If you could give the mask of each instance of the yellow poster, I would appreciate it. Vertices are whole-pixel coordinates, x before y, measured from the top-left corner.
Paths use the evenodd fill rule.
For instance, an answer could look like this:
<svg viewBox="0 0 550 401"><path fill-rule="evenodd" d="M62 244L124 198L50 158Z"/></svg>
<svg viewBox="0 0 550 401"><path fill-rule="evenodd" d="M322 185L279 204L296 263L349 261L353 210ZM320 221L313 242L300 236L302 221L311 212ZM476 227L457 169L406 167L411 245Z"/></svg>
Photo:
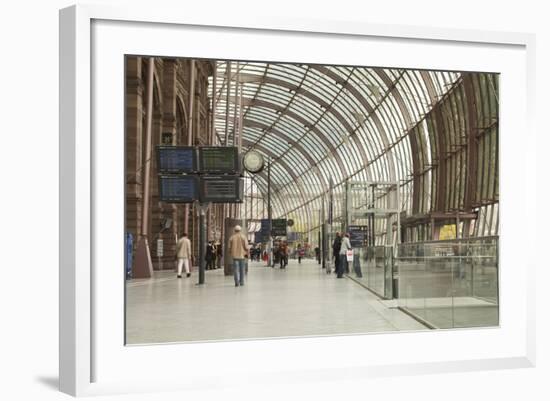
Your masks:
<svg viewBox="0 0 550 401"><path fill-rule="evenodd" d="M448 224L450 225L445 225L440 229L439 238L440 240L444 240L455 239L456 237L456 225L454 224Z"/></svg>

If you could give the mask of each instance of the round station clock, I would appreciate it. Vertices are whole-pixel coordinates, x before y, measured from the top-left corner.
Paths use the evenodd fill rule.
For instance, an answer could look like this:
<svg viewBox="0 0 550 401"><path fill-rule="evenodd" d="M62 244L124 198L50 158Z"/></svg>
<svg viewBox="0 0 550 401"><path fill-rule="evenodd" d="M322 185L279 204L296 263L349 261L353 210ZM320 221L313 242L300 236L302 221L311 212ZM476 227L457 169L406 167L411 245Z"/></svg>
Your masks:
<svg viewBox="0 0 550 401"><path fill-rule="evenodd" d="M264 167L264 159L262 155L256 151L252 150L247 152L244 156L243 163L246 170L251 173L258 173L262 171Z"/></svg>

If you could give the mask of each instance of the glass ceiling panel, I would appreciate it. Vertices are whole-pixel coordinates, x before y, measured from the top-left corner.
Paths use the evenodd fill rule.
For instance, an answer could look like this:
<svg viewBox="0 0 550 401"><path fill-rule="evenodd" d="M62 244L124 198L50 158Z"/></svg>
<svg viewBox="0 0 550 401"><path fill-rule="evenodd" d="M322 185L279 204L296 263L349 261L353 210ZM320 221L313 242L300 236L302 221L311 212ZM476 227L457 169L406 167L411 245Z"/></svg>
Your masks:
<svg viewBox="0 0 550 401"><path fill-rule="evenodd" d="M238 70L243 94L243 140L245 149L255 144L260 152L276 157L272 172L273 183L278 187L276 208L288 210L302 208L305 201L320 206L320 200L303 199L322 193L329 178L338 184L351 175L363 179L393 179L410 180L412 171L412 158L410 142L403 136L431 110L434 100L440 99L460 77L460 73L377 68L334 66L310 66L299 64L273 64L240 62ZM223 138L225 127L226 95L227 91L226 62L218 62L216 90L217 96L215 128ZM237 63L233 62L230 67L233 75L230 86L229 131L233 129L233 114L236 107L234 97L237 80L236 71ZM422 126L421 135L429 148L430 141L426 128ZM258 187L265 192L265 175L258 176ZM212 85L209 85L209 96L212 96ZM459 113L466 113L462 108L457 108ZM427 152L429 162L432 154ZM307 218L316 218L313 214Z"/></svg>

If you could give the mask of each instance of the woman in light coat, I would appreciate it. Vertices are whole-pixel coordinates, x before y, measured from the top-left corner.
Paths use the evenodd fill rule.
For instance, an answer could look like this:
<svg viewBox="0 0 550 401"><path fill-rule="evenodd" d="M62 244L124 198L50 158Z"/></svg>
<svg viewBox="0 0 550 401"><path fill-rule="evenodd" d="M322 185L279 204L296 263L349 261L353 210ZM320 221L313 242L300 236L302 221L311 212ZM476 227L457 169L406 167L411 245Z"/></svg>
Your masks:
<svg viewBox="0 0 550 401"><path fill-rule="evenodd" d="M181 239L177 242L176 249L178 261L178 270L177 277L180 278L182 277L182 267L184 267L186 272L186 277L190 277L190 265L192 257L192 251L191 242L188 238L186 233L184 233Z"/></svg>
<svg viewBox="0 0 550 401"><path fill-rule="evenodd" d="M339 255L339 263L337 273L337 278L342 278L343 276L344 270L346 270L347 264L347 251L352 249L349 237L349 233L345 233L344 237L342 239Z"/></svg>

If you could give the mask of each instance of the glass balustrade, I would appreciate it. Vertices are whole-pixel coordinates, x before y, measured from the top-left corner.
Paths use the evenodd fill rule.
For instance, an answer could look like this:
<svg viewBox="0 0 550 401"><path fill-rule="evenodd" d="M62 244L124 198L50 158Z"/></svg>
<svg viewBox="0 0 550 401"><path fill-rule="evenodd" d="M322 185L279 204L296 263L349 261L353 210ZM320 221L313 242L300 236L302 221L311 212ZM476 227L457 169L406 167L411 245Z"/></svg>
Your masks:
<svg viewBox="0 0 550 401"><path fill-rule="evenodd" d="M354 250L354 260L352 265L350 262L350 276L354 278L365 286L384 298L392 298L391 286L393 259L393 247L385 246L361 247Z"/></svg>
<svg viewBox="0 0 550 401"><path fill-rule="evenodd" d="M362 284L383 298L389 299L397 298L397 306L437 328L453 328L498 326L499 322L498 287L498 237L482 237L456 240L398 244L397 257L393 257L393 247L387 246L361 247L354 250L354 261L349 263L349 276Z"/></svg>
<svg viewBox="0 0 550 401"><path fill-rule="evenodd" d="M499 325L498 294L498 237L483 237L457 240L399 244L396 263L398 272L398 306L438 328L486 327Z"/></svg>

